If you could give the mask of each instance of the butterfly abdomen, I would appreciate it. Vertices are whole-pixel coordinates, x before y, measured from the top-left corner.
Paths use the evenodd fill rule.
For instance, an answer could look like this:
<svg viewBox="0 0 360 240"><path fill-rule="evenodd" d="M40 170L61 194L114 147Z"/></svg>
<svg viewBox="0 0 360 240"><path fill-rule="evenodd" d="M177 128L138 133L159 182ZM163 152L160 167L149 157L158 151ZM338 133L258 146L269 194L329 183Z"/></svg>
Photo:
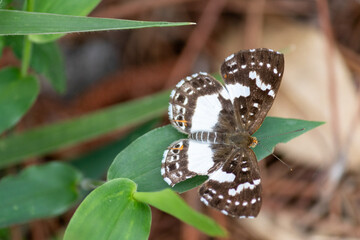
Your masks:
<svg viewBox="0 0 360 240"><path fill-rule="evenodd" d="M189 134L189 138L194 140L207 143L218 144L224 144L226 140L226 136L224 133L212 132L202 131L198 131L200 132L197 132Z"/></svg>

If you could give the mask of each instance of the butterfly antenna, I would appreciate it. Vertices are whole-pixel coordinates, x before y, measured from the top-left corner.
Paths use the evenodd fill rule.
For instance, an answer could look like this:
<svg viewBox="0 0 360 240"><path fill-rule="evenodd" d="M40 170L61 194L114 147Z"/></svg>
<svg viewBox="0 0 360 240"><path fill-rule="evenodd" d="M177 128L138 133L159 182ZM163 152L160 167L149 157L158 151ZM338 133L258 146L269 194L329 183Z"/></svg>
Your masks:
<svg viewBox="0 0 360 240"><path fill-rule="evenodd" d="M277 156L271 151L267 148L261 144L260 143L259 141L258 146L259 146L265 150L267 151L278 160L282 163L289 168L290 171L293 171L293 169L290 165L286 163Z"/></svg>
<svg viewBox="0 0 360 240"><path fill-rule="evenodd" d="M306 129L304 128L300 128L302 129L299 129L292 131L278 134L269 136L257 137L257 139L266 139L268 138L280 136L289 134L302 131Z"/></svg>

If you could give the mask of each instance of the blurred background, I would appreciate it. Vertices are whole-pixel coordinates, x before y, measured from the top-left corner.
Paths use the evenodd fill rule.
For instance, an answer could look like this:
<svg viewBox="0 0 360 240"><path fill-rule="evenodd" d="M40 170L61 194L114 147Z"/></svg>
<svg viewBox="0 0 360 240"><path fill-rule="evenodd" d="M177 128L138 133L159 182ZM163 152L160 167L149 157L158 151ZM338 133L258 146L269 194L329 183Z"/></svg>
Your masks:
<svg viewBox="0 0 360 240"><path fill-rule="evenodd" d="M354 0L135 0L104 0L89 16L153 21L196 22L193 26L73 34L69 34L58 40L65 60L65 69L67 81L67 91L62 95L56 93L46 81L42 81L41 93L31 109L17 126L16 132L73 118L120 103L140 98L173 87L179 80L187 75L200 71L217 74L224 58L242 49L264 47L283 52L285 56L285 70L280 92L269 114L273 116L319 121L325 120L326 124L286 144L279 145L274 153L292 167L293 171L271 156L260 162L263 187L263 206L259 216L253 220L238 220L227 217L200 204L196 189L182 195L193 208L211 216L230 232L229 239L360 239L360 147L360 134L359 130L360 104L359 86L360 76L360 0ZM193 228L166 214L154 209L150 239L171 239L204 240L211 239ZM24 165L44 161L73 159L110 145L127 135L134 127L125 129L70 148L63 149L39 158L29 159ZM53 219L35 221L29 225L25 233L22 227L11 227L11 239L52 239L65 229L75 209ZM10 49L5 48L0 62L0 66L17 65L18 61ZM157 126L169 123L165 112ZM109 158L110 162L117 154L113 153ZM85 164L91 165L90 157Z"/></svg>

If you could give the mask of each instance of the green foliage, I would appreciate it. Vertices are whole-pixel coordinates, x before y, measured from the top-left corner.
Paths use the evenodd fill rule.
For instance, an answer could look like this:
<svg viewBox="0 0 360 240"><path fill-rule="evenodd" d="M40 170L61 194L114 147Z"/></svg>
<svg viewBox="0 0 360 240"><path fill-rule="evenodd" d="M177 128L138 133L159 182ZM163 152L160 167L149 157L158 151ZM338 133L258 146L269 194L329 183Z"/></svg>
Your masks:
<svg viewBox="0 0 360 240"><path fill-rule="evenodd" d="M40 166L29 167L17 175L4 177L0 182L0 228L6 226L21 223L35 219L58 215L64 212L78 200L79 194L77 187L81 178L80 173L66 164L54 162Z"/></svg>
<svg viewBox="0 0 360 240"><path fill-rule="evenodd" d="M41 13L7 10L0 10L0 35L16 35L39 34L52 34L61 33L84 32L111 30L116 30L133 29L153 27L165 27L189 25L192 23L185 23L177 22L179 23L162 22L138 21L115 19L101 18L85 17L65 15ZM33 41L36 37L32 37Z"/></svg>
<svg viewBox="0 0 360 240"><path fill-rule="evenodd" d="M80 170L85 177L92 179L99 179L104 176L109 167L117 154L125 148L133 141L142 135L151 130L157 125L159 124L159 119L154 120L150 121L135 129L120 139L98 149L91 152L89 152L82 156L72 160L68 163Z"/></svg>
<svg viewBox="0 0 360 240"><path fill-rule="evenodd" d="M151 219L151 214L149 206L134 199L133 195L136 190L136 184L128 179L115 179L104 184L91 192L78 208L71 220L65 233L64 240L96 240L100 239L105 240L113 240L121 239L128 240L132 239L137 240L145 240L149 236Z"/></svg>
<svg viewBox="0 0 360 240"><path fill-rule="evenodd" d="M20 72L17 68L11 68L13 67L0 70L0 111L1 115L0 120L0 133L16 124L31 106L35 100L38 94L39 90L39 86L36 78L32 76L21 77Z"/></svg>
<svg viewBox="0 0 360 240"><path fill-rule="evenodd" d="M115 106L90 114L77 118L39 128L32 129L26 132L15 134L0 140L0 168L20 162L22 159L43 154L58 149L71 146L78 143L88 140L121 128L132 126L139 124L159 116L165 112L169 93L167 91L162 93L154 95Z"/></svg>
<svg viewBox="0 0 360 240"><path fill-rule="evenodd" d="M75 0L77 1L69 0L50 0L52 1L44 0L35 0L34 12L49 13L60 14L80 16L85 16L88 14L99 4L100 0ZM30 39L34 42L42 43L56 40L64 34L55 34L53 35L30 35Z"/></svg>
<svg viewBox="0 0 360 240"><path fill-rule="evenodd" d="M30 61L30 66L36 73L41 74L49 81L52 86L57 92L62 93L65 91L66 84L65 71L62 55L60 51L59 46L54 42L48 42L50 43L38 44L33 44L32 53ZM23 52L23 48L24 36L5 36L5 44L11 47L16 56L20 59L22 59Z"/></svg>
<svg viewBox="0 0 360 240"><path fill-rule="evenodd" d="M158 128L146 134L135 141L120 153L115 159L108 172L108 179L123 178L128 178L137 183L139 191L157 191L170 187L162 178L160 172L163 153L171 143L182 138L187 138L187 136L178 132L174 127L169 125L164 127ZM254 135L259 138L260 143L254 150L259 160L271 154L273 148L277 143L286 142L293 138L302 134L311 129L323 124L322 122L316 122L292 119L288 119L267 117L261 127ZM197 177L175 185L173 189L180 192L186 191L199 185L207 178L205 177ZM305 130L291 133L289 132L298 130L303 128ZM260 139L264 136L274 136L265 139ZM280 133L289 133L283 135L275 136Z"/></svg>
<svg viewBox="0 0 360 240"><path fill-rule="evenodd" d="M196 228L210 236L225 236L226 232L215 222L211 219L197 212L192 209L175 193L169 189L165 189L165 190L157 192L135 192L133 196L137 200L151 205L169 214L170 214Z"/></svg>

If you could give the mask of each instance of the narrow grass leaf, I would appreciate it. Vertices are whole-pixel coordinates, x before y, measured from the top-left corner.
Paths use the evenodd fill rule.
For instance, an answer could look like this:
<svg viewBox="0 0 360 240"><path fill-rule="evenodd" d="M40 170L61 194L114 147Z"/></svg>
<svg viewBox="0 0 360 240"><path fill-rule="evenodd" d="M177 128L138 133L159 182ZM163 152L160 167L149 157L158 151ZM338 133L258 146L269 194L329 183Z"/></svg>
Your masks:
<svg viewBox="0 0 360 240"><path fill-rule="evenodd" d="M17 175L7 176L0 181L0 228L3 227L26 222L36 219L49 217L58 215L69 209L79 199L79 193L77 189L81 176L79 172L73 168L63 163L53 162L54 163L45 164L41 166L33 166L24 170Z"/></svg>
<svg viewBox="0 0 360 240"><path fill-rule="evenodd" d="M121 128L135 126L154 118L162 115L166 110L170 92L166 91L161 93L152 95L144 98L113 106L106 109L77 118L46 126L32 129L26 132L15 134L6 138L0 139L0 168L20 162L25 158L41 155L58 149L68 147L84 141L90 140L102 135Z"/></svg>
<svg viewBox="0 0 360 240"><path fill-rule="evenodd" d="M108 179L120 178L124 177L132 180L138 184L139 191L144 192L158 191L170 187L163 179L160 172L163 154L167 147L173 142L182 138L187 138L187 136L179 132L169 125L164 127L158 128L146 134L139 138L121 152L116 157L108 172ZM254 150L259 160L271 154L272 150L277 143L286 142L324 123L318 122L290 119L267 117L262 125L254 136L259 138L260 144ZM203 176L198 176L194 178L189 179L174 186L173 190L183 192L191 189L199 185L207 179ZM292 131L303 129L302 131L292 132ZM274 136L267 138L263 138L263 136ZM274 135L281 134L277 136Z"/></svg>
<svg viewBox="0 0 360 240"><path fill-rule="evenodd" d="M199 230L210 236L214 236L222 237L226 236L226 231L213 220L204 215L197 212L191 208L175 193L171 189L167 189L162 191L156 192L134 192L134 198L139 201L146 203L163 211L198 229Z"/></svg>
<svg viewBox="0 0 360 240"><path fill-rule="evenodd" d="M37 96L39 91L39 87L37 79L33 76L21 77L19 69L12 67L0 70L0 115L1 113L0 122L0 133L8 129L16 124L27 111L31 106L34 102Z"/></svg>
<svg viewBox="0 0 360 240"><path fill-rule="evenodd" d="M65 232L64 240L115 240L121 239L126 240L144 240L148 238L150 230L151 218L151 212L148 205L134 199L133 195L136 190L136 184L128 179L116 179L106 183L92 191L85 199L78 208L72 218Z"/></svg>
<svg viewBox="0 0 360 240"><path fill-rule="evenodd" d="M177 22L173 23L169 22L162 22L140 21L127 20L103 18L86 17L43 13L29 12L10 10L0 10L0 35L17 35L40 34L73 33L71 32L88 32L99 31L114 30L133 29L153 27L165 27L189 25L192 23L182 22Z"/></svg>
<svg viewBox="0 0 360 240"><path fill-rule="evenodd" d="M84 16L88 15L100 2L100 0L75 0L77 1L69 0L50 0L52 1L44 0L35 0L34 12L61 14L69 15ZM30 39L35 42L42 43L46 42L53 41L64 35L61 34L54 34L52 35L30 35Z"/></svg>

